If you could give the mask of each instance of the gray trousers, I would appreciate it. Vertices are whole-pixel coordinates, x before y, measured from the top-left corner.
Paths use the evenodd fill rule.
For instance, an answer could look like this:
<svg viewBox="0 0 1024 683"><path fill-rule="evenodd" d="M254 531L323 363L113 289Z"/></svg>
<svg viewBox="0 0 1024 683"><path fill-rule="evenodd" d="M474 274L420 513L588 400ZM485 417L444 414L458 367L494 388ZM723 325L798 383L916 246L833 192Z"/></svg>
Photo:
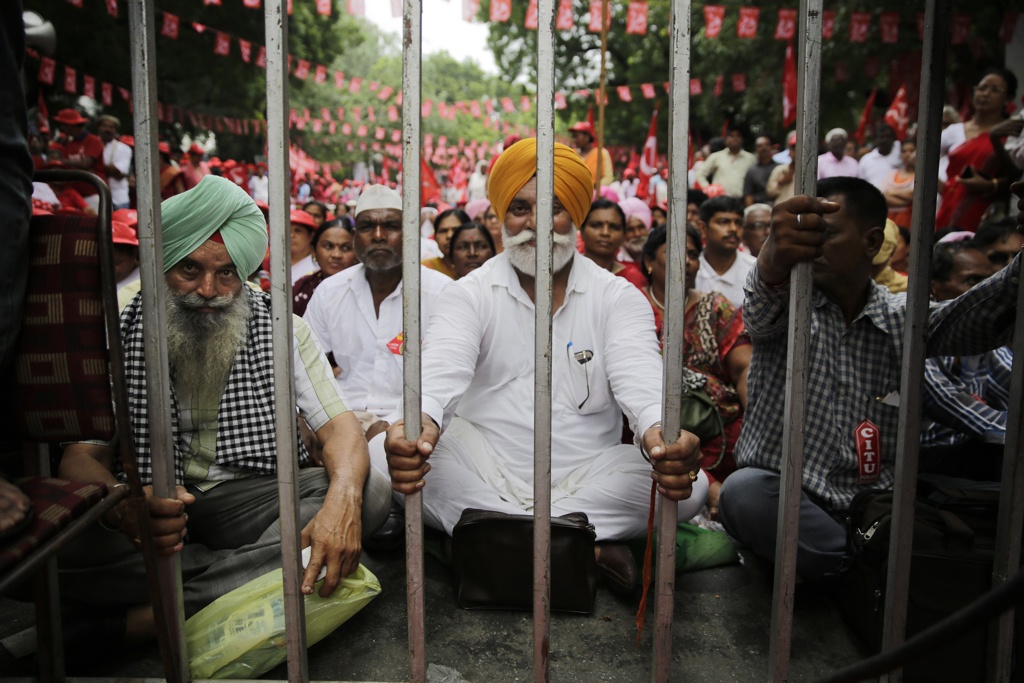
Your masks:
<svg viewBox="0 0 1024 683"><path fill-rule="evenodd" d="M780 473L770 470L748 467L737 470L724 481L720 494L720 520L729 534L763 558L773 562L775 557L781 478ZM815 503L806 493L801 492L797 558L797 574L807 580L815 580L838 575L845 569L847 530L827 511Z"/></svg>
<svg viewBox="0 0 1024 683"><path fill-rule="evenodd" d="M192 615L222 595L281 566L280 527L276 475L266 475L224 482L205 492L189 487L197 502L188 506L187 539L181 554L183 591L186 617ZM64 598L88 604L125 607L146 604L150 601L142 555L121 532L111 532L97 525L68 544L59 554L59 572L61 593ZM362 536L365 540L386 521L390 510L391 490L388 478L371 468L363 491ZM324 468L299 469L300 529L311 521L321 507L328 489L328 480Z"/></svg>

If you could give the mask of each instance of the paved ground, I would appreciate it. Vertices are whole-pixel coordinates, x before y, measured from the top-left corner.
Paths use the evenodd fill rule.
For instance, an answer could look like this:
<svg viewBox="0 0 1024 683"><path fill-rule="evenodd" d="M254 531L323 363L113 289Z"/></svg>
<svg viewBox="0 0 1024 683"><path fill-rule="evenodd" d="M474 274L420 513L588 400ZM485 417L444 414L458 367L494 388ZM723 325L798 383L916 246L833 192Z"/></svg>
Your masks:
<svg viewBox="0 0 1024 683"><path fill-rule="evenodd" d="M716 683L767 679L771 603L771 580L766 563L748 562L678 575L673 636L673 680ZM532 617L529 613L465 611L454 605L451 570L429 555L426 564L427 662L454 670L460 677L431 679L448 682L532 681ZM309 650L310 676L315 680L390 681L408 680L403 554L364 556L364 563L379 576L384 592L345 625ZM650 680L652 612L639 651L635 647L634 617L639 596L629 600L617 597L600 587L594 612L586 616L554 614L551 630L551 680L560 682L641 681ZM791 681L811 681L863 657L832 604L821 592L800 586L796 598ZM154 648L70 669L69 674L160 677L161 667ZM0 640L32 625L31 607L0 599ZM14 662L0 658L0 675L32 675L34 664L31 658ZM286 678L284 666L269 672L266 678Z"/></svg>

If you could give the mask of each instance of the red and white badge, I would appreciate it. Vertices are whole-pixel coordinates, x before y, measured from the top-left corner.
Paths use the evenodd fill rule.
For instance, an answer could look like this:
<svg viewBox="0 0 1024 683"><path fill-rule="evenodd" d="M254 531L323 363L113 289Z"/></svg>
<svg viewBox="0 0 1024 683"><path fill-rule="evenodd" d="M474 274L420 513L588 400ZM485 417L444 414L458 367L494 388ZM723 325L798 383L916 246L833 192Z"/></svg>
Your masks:
<svg viewBox="0 0 1024 683"><path fill-rule="evenodd" d="M880 434L878 427L866 418L855 429L855 438L859 469L858 484L870 484L879 481L881 467Z"/></svg>
<svg viewBox="0 0 1024 683"><path fill-rule="evenodd" d="M388 348L394 355L401 355L404 347L403 341L404 339L404 333L400 332L396 337L387 343Z"/></svg>

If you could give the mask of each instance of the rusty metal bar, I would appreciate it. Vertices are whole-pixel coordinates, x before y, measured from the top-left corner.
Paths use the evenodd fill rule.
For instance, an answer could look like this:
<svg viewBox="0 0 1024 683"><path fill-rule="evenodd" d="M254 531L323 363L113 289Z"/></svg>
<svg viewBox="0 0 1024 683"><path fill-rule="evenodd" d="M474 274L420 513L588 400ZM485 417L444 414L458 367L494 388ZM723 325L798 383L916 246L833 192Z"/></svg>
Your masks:
<svg viewBox="0 0 1024 683"><path fill-rule="evenodd" d="M403 13L402 87L403 127L403 264L402 287L403 315L403 395L405 438L415 443L421 431L421 337L420 274L420 188L421 118L422 0L404 0ZM422 493L416 492L405 497L408 644L410 659L410 680L419 683L426 681Z"/></svg>
<svg viewBox="0 0 1024 683"><path fill-rule="evenodd" d="M769 655L772 680L779 681L788 680L792 636L793 612L804 445L803 430L809 372L809 358L812 287L811 264L802 262L792 270L790 290L787 373L783 436L784 452L781 470L780 505L777 530L771 635ZM822 0L801 0L799 11L797 67L798 71L797 128L799 135L796 162L796 193L814 196L816 192L822 32Z"/></svg>

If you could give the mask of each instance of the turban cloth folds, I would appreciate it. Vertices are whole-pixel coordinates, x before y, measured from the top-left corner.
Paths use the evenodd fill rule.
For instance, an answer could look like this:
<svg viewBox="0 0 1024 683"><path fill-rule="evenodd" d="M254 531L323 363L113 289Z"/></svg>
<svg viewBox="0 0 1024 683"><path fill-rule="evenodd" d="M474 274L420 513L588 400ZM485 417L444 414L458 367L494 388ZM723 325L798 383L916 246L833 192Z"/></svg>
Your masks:
<svg viewBox="0 0 1024 683"><path fill-rule="evenodd" d="M498 218L503 221L506 212L513 198L536 173L537 156L536 149L536 139L527 137L501 152L493 167L489 179L488 194L493 209ZM593 193L593 178L587 166L575 151L559 142L554 144L554 188L555 194L572 218L574 224L578 227L582 226L589 210Z"/></svg>

